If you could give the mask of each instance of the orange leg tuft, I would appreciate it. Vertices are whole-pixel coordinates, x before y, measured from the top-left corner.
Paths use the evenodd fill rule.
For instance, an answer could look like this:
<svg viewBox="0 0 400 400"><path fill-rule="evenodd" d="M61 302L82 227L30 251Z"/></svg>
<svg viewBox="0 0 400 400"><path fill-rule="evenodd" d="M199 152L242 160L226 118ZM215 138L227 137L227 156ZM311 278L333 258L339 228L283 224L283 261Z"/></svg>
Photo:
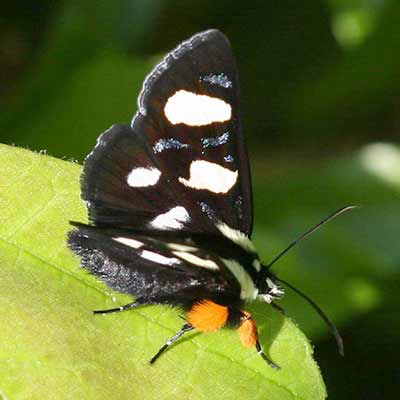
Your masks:
<svg viewBox="0 0 400 400"><path fill-rule="evenodd" d="M246 311L242 311L242 316L241 323L238 329L238 331L242 344L246 347L251 347L255 346L257 352L273 369L278 370L281 368L271 360L268 357L263 351L260 343L258 339L258 333L256 323L253 319L250 313Z"/></svg>
<svg viewBox="0 0 400 400"><path fill-rule="evenodd" d="M244 317L242 322L238 329L238 331L242 344L246 347L252 347L256 345L258 339L258 335L256 323L252 318L250 313L246 311L242 311Z"/></svg>
<svg viewBox="0 0 400 400"><path fill-rule="evenodd" d="M227 307L217 304L210 300L203 300L193 305L191 309L188 313L188 323L193 327L203 332L208 332L215 331L221 328L226 325L228 318L229 312Z"/></svg>

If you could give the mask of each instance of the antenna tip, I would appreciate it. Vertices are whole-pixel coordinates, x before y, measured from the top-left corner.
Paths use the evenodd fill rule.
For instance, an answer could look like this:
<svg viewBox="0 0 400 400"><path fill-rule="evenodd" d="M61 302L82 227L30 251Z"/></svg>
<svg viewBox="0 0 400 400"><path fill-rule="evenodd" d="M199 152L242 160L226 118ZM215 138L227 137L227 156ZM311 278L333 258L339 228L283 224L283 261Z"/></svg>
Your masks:
<svg viewBox="0 0 400 400"><path fill-rule="evenodd" d="M341 356L344 357L344 347L343 340L338 331L336 327L332 324L334 329L333 328L332 332L336 340L338 348L338 351Z"/></svg>

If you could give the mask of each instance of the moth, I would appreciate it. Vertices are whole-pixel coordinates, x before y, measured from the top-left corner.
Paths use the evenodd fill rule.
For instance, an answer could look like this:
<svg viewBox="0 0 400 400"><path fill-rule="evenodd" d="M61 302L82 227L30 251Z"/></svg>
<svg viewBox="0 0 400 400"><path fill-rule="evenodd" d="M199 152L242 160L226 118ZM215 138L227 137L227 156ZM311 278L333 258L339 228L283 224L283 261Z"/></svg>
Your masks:
<svg viewBox="0 0 400 400"><path fill-rule="evenodd" d="M163 345L150 361L151 364L170 346L189 331L211 332L227 326L236 329L244 346L253 347L272 368L279 368L264 352L259 341L256 322L246 307L249 302L260 301L274 305L284 294L283 283L295 290L314 306L331 328L342 352L342 342L335 327L316 304L297 289L278 278L269 267L300 239L296 240L269 265L263 265L251 240L253 224L252 190L249 163L240 120L238 75L229 40L220 31L213 29L196 34L180 44L165 57L145 79L138 101L138 110L129 126L115 125L99 136L96 145L85 161L81 181L81 194L88 210L89 224L70 222L75 228L68 233L68 245L81 259L81 265L111 288L135 297L131 303L113 309L94 311L99 314L123 311L151 304L175 306L185 310L185 321L181 329ZM343 208L301 236L306 236L320 225L349 208Z"/></svg>

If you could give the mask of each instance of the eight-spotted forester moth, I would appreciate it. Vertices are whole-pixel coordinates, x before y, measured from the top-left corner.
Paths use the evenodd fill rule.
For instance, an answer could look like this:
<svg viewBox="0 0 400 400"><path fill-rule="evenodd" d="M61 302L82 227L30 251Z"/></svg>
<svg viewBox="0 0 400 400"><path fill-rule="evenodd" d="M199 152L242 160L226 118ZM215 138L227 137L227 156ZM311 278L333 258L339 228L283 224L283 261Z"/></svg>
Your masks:
<svg viewBox="0 0 400 400"><path fill-rule="evenodd" d="M278 368L264 353L259 343L256 322L245 308L247 303L258 300L272 304L284 294L278 279L267 266L263 266L250 239L253 224L252 193L249 165L240 121L238 76L230 45L226 37L216 29L197 34L180 44L161 61L145 80L138 102L138 110L130 126L114 125L99 137L96 145L85 161L81 182L83 199L88 209L90 225L72 222L76 228L69 233L68 245L81 259L81 265L113 289L135 296L132 303L114 309L97 311L101 313L121 311L149 304L166 304L180 307L187 311L186 320L181 330L165 343L150 361L155 361L163 351L185 333L194 329L203 332L215 331L225 326L237 328L243 346L254 347L270 366ZM322 311L302 293L330 325L342 350L341 337Z"/></svg>

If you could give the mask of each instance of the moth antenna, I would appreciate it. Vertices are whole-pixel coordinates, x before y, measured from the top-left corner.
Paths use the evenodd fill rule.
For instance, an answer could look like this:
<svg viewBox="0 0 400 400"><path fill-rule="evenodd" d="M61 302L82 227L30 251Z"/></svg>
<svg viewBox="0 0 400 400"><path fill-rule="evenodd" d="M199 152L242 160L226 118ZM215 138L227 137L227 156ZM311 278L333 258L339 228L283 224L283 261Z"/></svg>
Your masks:
<svg viewBox="0 0 400 400"><path fill-rule="evenodd" d="M344 348L343 341L338 330L332 321L328 317L320 307L308 296L292 285L285 281L277 277L275 277L276 280L282 283L287 286L308 302L326 323L330 329L331 332L335 338L337 343L339 354L344 357Z"/></svg>
<svg viewBox="0 0 400 400"><path fill-rule="evenodd" d="M358 208L358 206L352 205L348 205L336 211L318 223L312 227L291 243L272 260L269 264L264 267L268 269L280 259L284 255L298 243L312 234L320 228L327 223L345 212L353 209Z"/></svg>

